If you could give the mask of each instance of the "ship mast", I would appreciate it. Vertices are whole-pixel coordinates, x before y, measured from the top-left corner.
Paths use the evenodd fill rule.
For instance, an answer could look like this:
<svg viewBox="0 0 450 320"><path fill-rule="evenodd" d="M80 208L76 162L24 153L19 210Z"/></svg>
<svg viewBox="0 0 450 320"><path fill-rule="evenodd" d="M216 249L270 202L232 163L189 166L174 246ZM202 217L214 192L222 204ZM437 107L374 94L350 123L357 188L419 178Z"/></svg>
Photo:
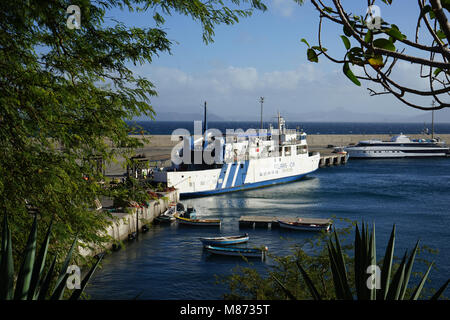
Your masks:
<svg viewBox="0 0 450 320"><path fill-rule="evenodd" d="M434 108L432 111L432 139L434 139ZM435 106L435 100L433 100L432 105L433 109Z"/></svg>
<svg viewBox="0 0 450 320"><path fill-rule="evenodd" d="M207 130L207 103L205 100L204 105L204 113L203 130L203 134L205 134Z"/></svg>
<svg viewBox="0 0 450 320"><path fill-rule="evenodd" d="M263 109L264 97L260 97L261 108L260 123L260 127L262 131L263 128Z"/></svg>

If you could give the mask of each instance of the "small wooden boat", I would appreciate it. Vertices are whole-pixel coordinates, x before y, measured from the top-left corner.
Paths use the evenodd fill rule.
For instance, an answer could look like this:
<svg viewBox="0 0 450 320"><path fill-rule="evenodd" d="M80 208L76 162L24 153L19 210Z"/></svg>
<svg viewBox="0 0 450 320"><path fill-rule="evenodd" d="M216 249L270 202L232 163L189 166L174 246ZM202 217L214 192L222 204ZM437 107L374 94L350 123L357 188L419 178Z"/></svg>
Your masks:
<svg viewBox="0 0 450 320"><path fill-rule="evenodd" d="M162 214L155 218L156 221L160 223L171 223L176 220L174 216L176 212L175 208L174 207L170 207Z"/></svg>
<svg viewBox="0 0 450 320"><path fill-rule="evenodd" d="M247 242L249 239L249 237L247 233L245 235L231 236L214 237L200 238L200 240L203 244L204 246L208 245L213 246L218 246L231 245L243 243Z"/></svg>
<svg viewBox="0 0 450 320"><path fill-rule="evenodd" d="M205 248L209 253L213 254L229 256L233 256L251 258L258 258L265 259L268 248L266 247L262 249L243 248L237 247L226 247L214 246L206 245Z"/></svg>
<svg viewBox="0 0 450 320"><path fill-rule="evenodd" d="M331 230L331 223L325 223L321 224L317 223L310 223L299 221L295 222L278 220L279 225L282 229L283 228L302 231L323 231L321 230L327 231L327 232Z"/></svg>
<svg viewBox="0 0 450 320"><path fill-rule="evenodd" d="M177 214L175 215L174 215L178 223L179 223L183 225L198 226L220 227L221 223L221 220L217 219L194 219L186 218L182 217Z"/></svg>

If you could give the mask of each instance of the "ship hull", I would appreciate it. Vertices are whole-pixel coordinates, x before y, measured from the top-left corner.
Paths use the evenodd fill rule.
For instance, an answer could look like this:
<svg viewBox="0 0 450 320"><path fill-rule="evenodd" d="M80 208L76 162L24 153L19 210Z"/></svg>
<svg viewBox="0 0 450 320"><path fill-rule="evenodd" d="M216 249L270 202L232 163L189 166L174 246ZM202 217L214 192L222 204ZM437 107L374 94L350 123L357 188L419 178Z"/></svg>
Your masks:
<svg viewBox="0 0 450 320"><path fill-rule="evenodd" d="M267 187L274 185L292 182L297 181L302 179L309 174L315 171L315 170L304 174L276 179L246 184L234 187L222 189L218 189L206 191L180 193L180 198L187 198L200 197L220 194L241 191Z"/></svg>
<svg viewBox="0 0 450 320"><path fill-rule="evenodd" d="M270 186L272 185L291 182L299 180L318 169L320 154L310 156L306 155L297 157L283 157L249 160L232 163L225 163L222 168L192 171L175 171L156 173L156 178L162 182L166 182L168 186L172 186L178 189L182 198L207 196L212 195L239 191Z"/></svg>

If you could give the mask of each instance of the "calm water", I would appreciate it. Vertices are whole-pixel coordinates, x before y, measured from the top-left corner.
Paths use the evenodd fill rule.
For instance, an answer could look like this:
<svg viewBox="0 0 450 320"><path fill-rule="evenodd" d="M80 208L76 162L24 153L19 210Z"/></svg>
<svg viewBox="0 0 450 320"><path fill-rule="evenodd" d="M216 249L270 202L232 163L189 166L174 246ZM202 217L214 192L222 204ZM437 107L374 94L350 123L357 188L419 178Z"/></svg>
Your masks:
<svg viewBox="0 0 450 320"><path fill-rule="evenodd" d="M397 225L395 256L401 256L406 249L412 249L418 239L424 244L440 251L437 255L420 255L434 261L438 267L430 273L431 284L425 285L436 288L450 277L450 159L392 160L354 160L343 166L320 169L302 181L260 189L183 201L195 206L200 215L210 218L220 218L223 222L221 229L195 229L177 226L153 226L148 233L141 235L139 241L131 244L125 249L105 257L102 270L97 271L87 290L93 299L131 299L140 293L140 299L220 299L227 288L216 284L214 275L229 275L233 266L247 264L235 258L211 257L203 251L198 237L248 232L250 236L249 246L268 245L269 251L282 255L290 253L290 246L315 234L289 231L257 229L253 230L245 229L239 230L238 220L241 215L276 215L326 218L333 216L376 223L376 237L379 257L383 254L393 223ZM263 273L271 261L264 262L254 262L253 266ZM344 226L344 222L337 222L337 227ZM450 296L448 288L444 295Z"/></svg>
<svg viewBox="0 0 450 320"><path fill-rule="evenodd" d="M316 122L291 122L287 121L287 127L292 129L299 128L310 134L397 134L401 133L408 134L420 134L426 126L431 132L431 124L417 123L338 123ZM194 133L194 121L173 121L169 122L163 121L139 121L135 123L128 122L130 125L139 127L136 132L142 131L147 134L171 134L175 129L182 128L189 130L192 133ZM239 129L246 130L250 128L260 128L260 122L243 121L229 122L217 121L208 121L208 127L219 129L224 135L227 129ZM450 123L435 123L435 132L438 134L450 134ZM270 123L264 122L264 128L268 128ZM272 124L276 127L275 123Z"/></svg>

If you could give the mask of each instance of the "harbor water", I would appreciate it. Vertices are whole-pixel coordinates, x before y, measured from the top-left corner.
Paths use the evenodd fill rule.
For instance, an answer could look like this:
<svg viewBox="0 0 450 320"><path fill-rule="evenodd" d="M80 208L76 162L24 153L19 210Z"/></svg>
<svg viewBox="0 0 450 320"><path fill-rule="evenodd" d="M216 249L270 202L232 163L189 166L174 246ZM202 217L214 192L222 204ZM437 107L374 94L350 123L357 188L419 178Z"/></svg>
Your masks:
<svg viewBox="0 0 450 320"><path fill-rule="evenodd" d="M398 258L413 247L418 239L421 244L440 251L436 255L425 251L419 256L435 263L437 268L433 268L429 277L432 281L425 286L438 289L450 276L450 158L435 158L437 159L350 160L347 165L319 169L301 181L264 188L182 201L187 205L192 204L197 210L198 216L223 219L221 228L192 228L176 225L153 225L147 233L140 235L138 241L127 244L126 248L105 257L102 269L97 271L86 290L92 299L132 299L138 296L142 299L221 299L228 289L225 284L217 284L216 277L230 275L236 265L249 266L241 258L211 256L203 250L198 237L249 233L249 247L266 245L271 253L282 255L290 254L292 245L306 239L316 237L314 233L292 231L280 229L239 229L238 219L244 215L258 215L321 218L336 217L376 224L377 258L383 255L393 224L397 227L395 254ZM252 261L250 266L264 273L272 262L269 258L266 262ZM348 226L346 222L337 220L335 227ZM424 265L417 264L414 271L424 271ZM447 298L450 294L448 288L444 294Z"/></svg>

